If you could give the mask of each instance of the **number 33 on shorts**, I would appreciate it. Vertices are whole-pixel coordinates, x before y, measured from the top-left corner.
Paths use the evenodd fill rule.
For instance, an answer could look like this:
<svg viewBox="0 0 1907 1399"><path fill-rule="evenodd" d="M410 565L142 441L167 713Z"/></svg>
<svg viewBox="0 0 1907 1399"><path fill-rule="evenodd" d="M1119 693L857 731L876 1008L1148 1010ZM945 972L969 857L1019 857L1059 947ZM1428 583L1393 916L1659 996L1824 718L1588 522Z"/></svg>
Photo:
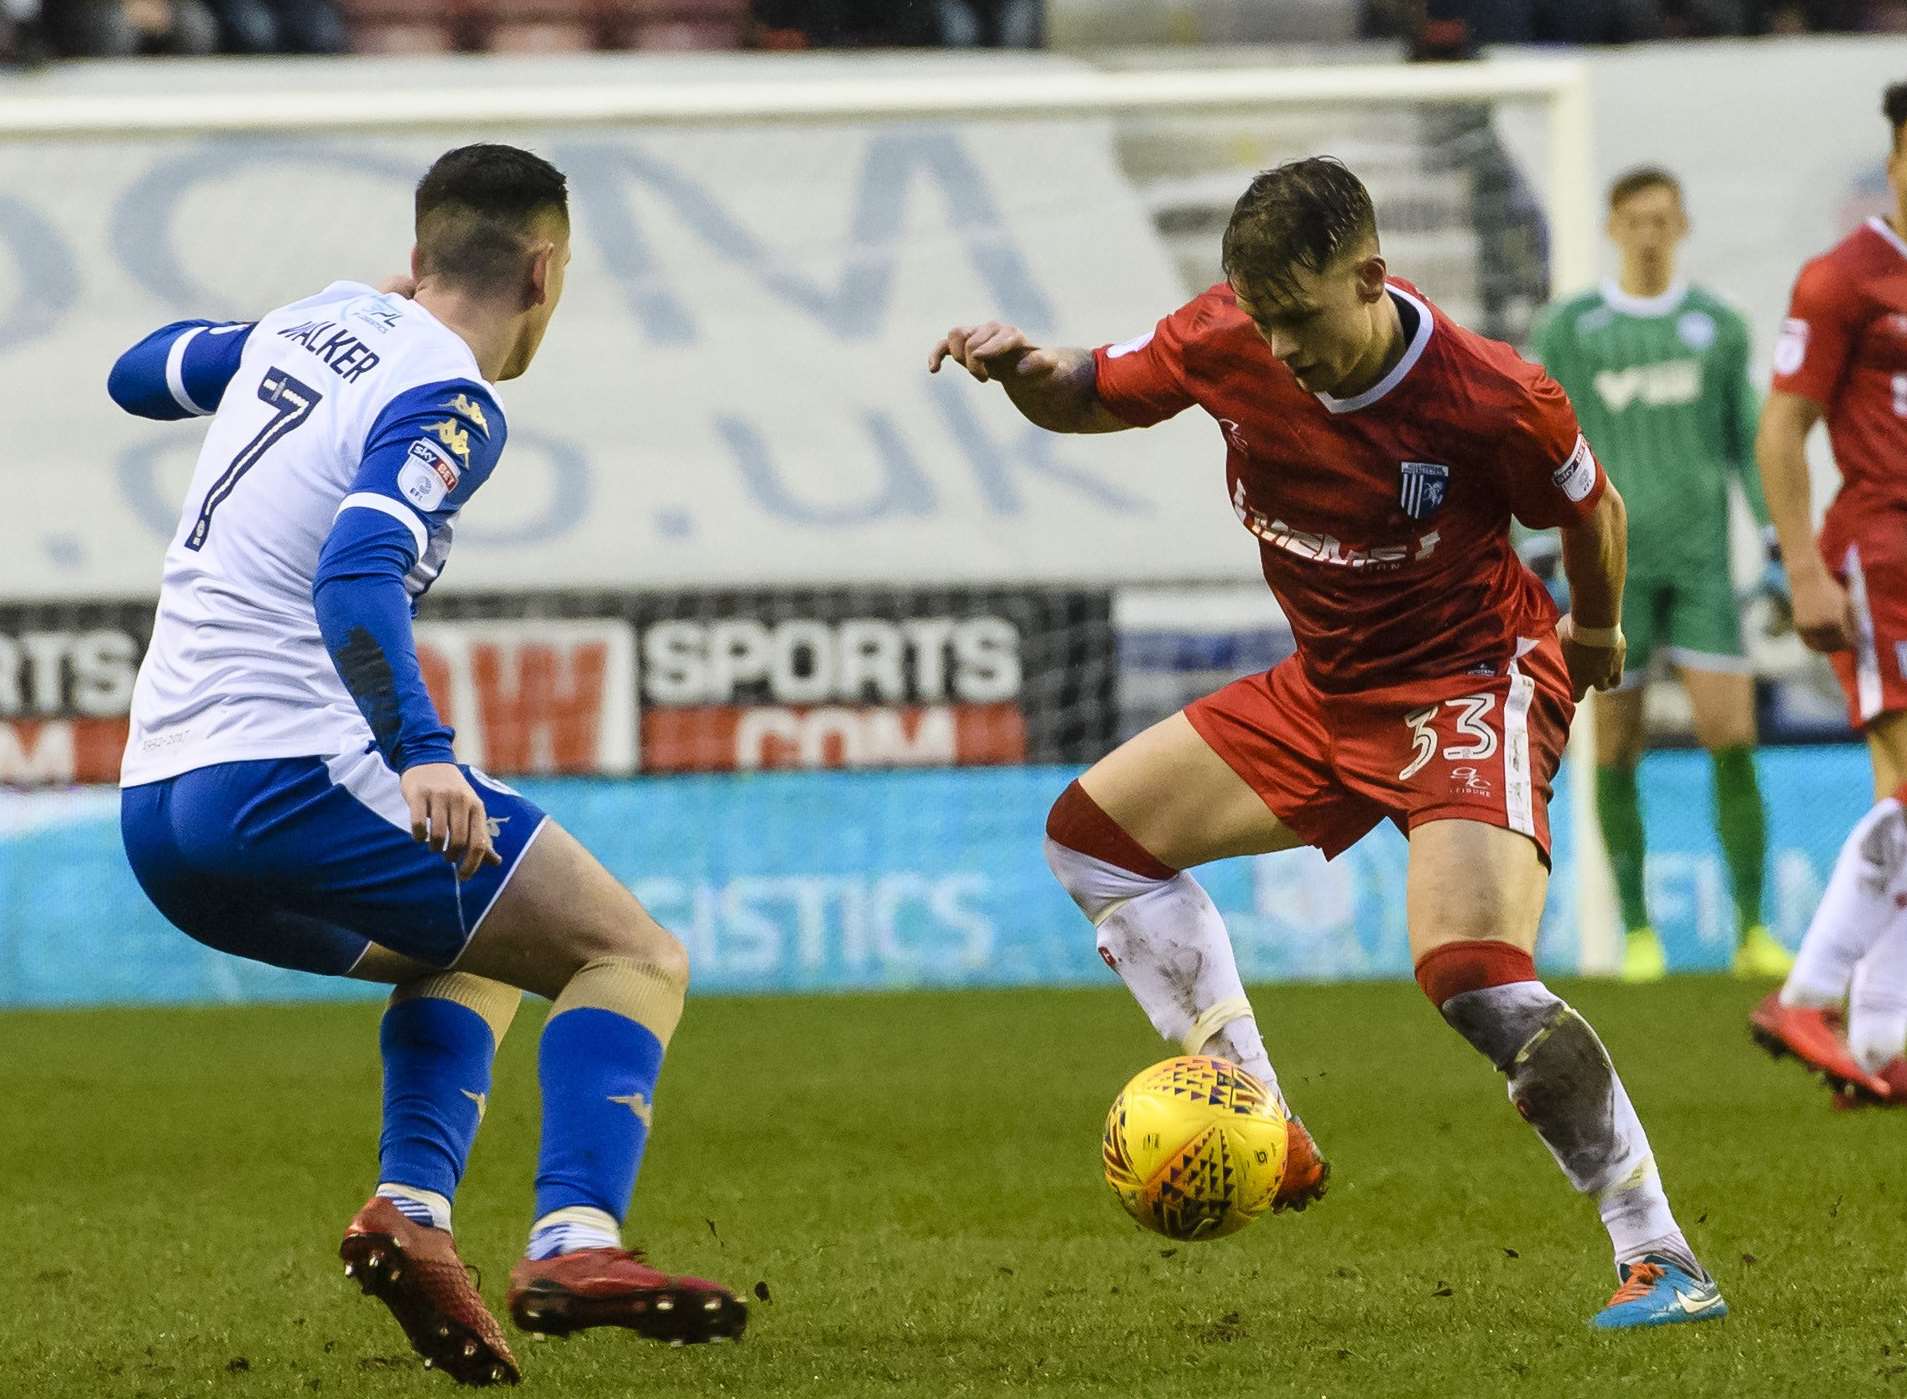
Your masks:
<svg viewBox="0 0 1907 1399"><path fill-rule="evenodd" d="M1455 715L1450 727L1457 741L1442 745L1442 757L1453 762L1481 762L1494 756L1500 747L1497 732L1486 721L1496 706L1496 696L1487 692L1451 698L1405 715L1412 745L1412 757L1398 775L1398 781L1408 781L1437 755L1440 741L1435 725L1440 715Z"/></svg>

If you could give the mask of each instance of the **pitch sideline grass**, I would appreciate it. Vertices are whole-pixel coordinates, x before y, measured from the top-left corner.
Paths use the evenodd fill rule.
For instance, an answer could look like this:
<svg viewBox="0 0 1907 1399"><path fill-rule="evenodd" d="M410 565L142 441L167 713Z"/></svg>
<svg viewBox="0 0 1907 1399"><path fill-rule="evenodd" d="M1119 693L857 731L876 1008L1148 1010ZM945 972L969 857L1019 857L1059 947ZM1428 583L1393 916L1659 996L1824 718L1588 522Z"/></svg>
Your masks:
<svg viewBox="0 0 1907 1399"><path fill-rule="evenodd" d="M1263 1220L1232 1240L1176 1248L1130 1227L1098 1178L1098 1127L1123 1079L1165 1052L1120 990L694 1001L658 1094L658 1127L630 1227L664 1265L763 1290L743 1346L669 1351L618 1334L518 1347L530 1393L552 1396L1101 1394L1599 1396L1644 1385L1679 1396L1907 1392L1907 1311L1901 1300L1903 1114L1831 1112L1822 1090L1750 1049L1742 1021L1755 991L1721 979L1679 979L1657 987L1564 986L1606 1037L1644 1114L1680 1214L1735 1310L1726 1323L1635 1335L1595 1336L1583 1324L1613 1286L1600 1227L1505 1101L1501 1083L1406 984L1262 989L1256 996L1288 1089L1335 1164L1332 1196L1305 1216ZM418 1368L392 1322L343 1280L333 1252L343 1224L373 1183L378 1081L374 1005L0 1015L0 1226L9 1242L0 1289L0 1394L45 1397L450 1395L455 1386ZM458 1238L495 1304L526 1224L535 1127L535 1013L526 1008L502 1053L489 1113L458 1207Z"/></svg>

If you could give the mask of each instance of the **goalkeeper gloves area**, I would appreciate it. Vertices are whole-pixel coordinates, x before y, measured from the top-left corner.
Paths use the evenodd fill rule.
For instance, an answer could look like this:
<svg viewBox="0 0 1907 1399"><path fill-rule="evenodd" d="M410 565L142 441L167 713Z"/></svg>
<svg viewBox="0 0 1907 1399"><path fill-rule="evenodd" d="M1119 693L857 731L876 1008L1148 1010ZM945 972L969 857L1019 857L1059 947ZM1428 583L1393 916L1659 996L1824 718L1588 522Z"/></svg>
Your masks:
<svg viewBox="0 0 1907 1399"><path fill-rule="evenodd" d="M1760 574L1744 601L1751 602L1757 599L1766 599L1769 605L1766 633L1769 637L1781 636L1792 629L1792 592L1777 533L1772 525L1765 525L1762 530L1765 560Z"/></svg>

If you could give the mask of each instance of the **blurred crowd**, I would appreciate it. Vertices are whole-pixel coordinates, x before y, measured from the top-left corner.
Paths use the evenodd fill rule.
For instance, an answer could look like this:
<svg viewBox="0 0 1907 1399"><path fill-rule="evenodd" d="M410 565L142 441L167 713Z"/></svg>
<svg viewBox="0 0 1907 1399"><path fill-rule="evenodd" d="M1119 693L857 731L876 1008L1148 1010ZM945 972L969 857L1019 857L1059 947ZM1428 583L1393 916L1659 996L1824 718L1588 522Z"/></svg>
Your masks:
<svg viewBox="0 0 1907 1399"><path fill-rule="evenodd" d="M122 57L151 54L503 51L524 52L638 48L683 49L883 47L1037 47L1042 43L1045 0L0 0L0 55L24 64L65 57Z"/></svg>
<svg viewBox="0 0 1907 1399"><path fill-rule="evenodd" d="M0 11L8 21L7 47L16 60L28 62L59 56L127 57L143 54L269 53L278 52L337 53L350 47L344 20L334 0L0 0Z"/></svg>
<svg viewBox="0 0 1907 1399"><path fill-rule="evenodd" d="M1907 29L1907 0L1367 0L1367 33L1412 37L1439 54L1501 43L1545 43L1579 45L1623 44L1660 39L1827 32L1896 31Z"/></svg>
<svg viewBox="0 0 1907 1399"><path fill-rule="evenodd" d="M500 51L528 52L588 49L786 49L857 47L1037 47L1043 43L1047 0L0 0L0 57L23 65L58 57L121 57L148 54ZM1746 34L1907 29L1907 0L1341 0L1348 22L1370 37L1404 38L1420 57L1455 57L1495 43L1615 44L1667 38Z"/></svg>

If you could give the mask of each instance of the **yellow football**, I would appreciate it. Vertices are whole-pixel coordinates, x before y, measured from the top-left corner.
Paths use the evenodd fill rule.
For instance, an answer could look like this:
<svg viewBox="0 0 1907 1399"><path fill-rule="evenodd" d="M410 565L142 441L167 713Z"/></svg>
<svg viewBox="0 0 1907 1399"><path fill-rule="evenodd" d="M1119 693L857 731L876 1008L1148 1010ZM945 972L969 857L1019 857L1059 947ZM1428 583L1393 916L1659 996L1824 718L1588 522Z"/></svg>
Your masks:
<svg viewBox="0 0 1907 1399"><path fill-rule="evenodd" d="M1212 1239L1238 1231L1269 1207L1282 1179L1287 1149L1287 1122L1276 1097L1261 1081L1231 1063L1207 1057L1185 1056L1163 1061L1134 1076L1113 1102L1106 1121L1103 1141L1105 1178L1127 1212L1144 1227L1178 1241Z"/></svg>

